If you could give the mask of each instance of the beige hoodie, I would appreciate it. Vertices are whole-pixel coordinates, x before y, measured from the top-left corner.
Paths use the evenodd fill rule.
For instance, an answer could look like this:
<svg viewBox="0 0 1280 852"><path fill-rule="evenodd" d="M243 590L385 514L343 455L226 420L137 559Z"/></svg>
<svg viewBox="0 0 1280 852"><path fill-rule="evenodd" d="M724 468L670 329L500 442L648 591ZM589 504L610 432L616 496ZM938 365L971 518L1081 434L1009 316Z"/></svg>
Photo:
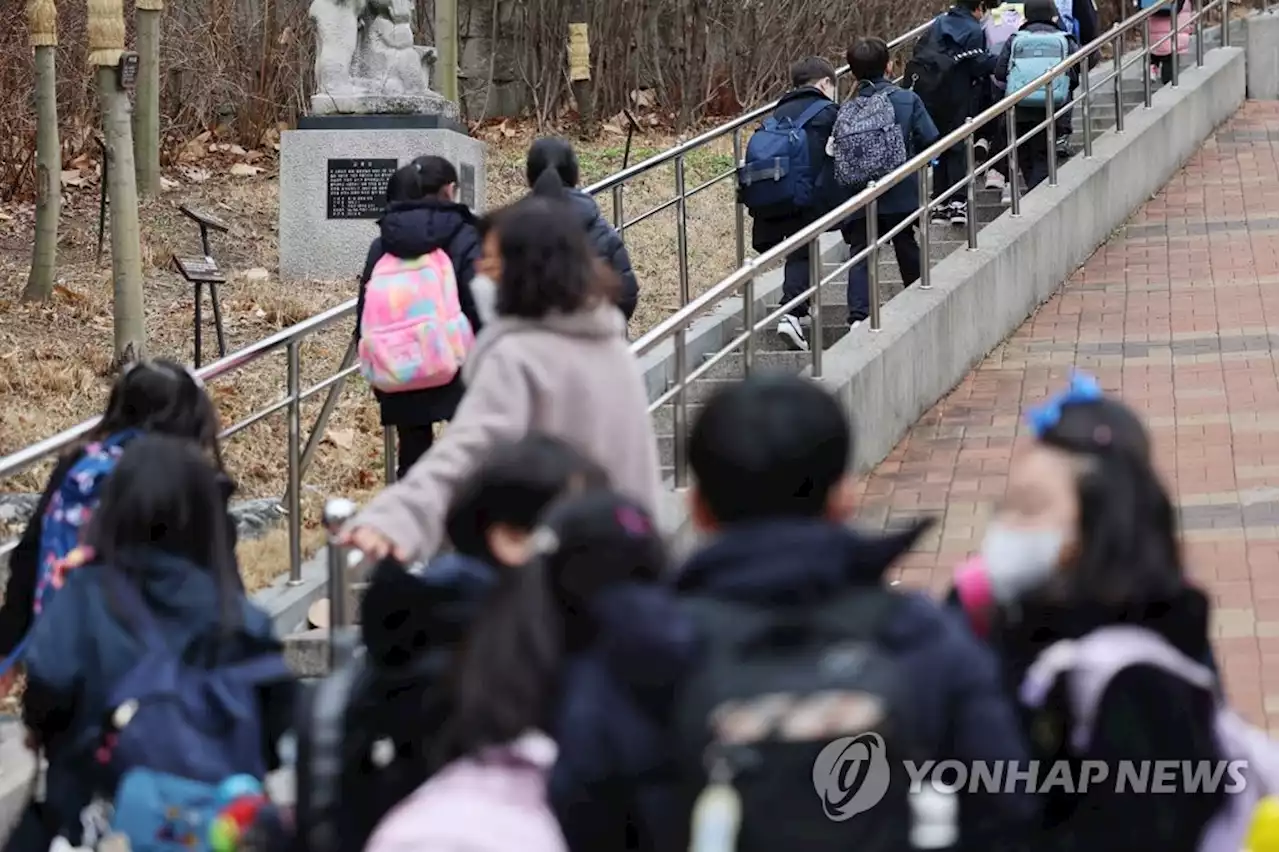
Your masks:
<svg viewBox="0 0 1280 852"><path fill-rule="evenodd" d="M444 519L455 488L485 457L491 446L537 431L563 440L607 470L612 486L656 512L660 486L657 447L641 372L623 336L626 321L614 305L606 304L574 314L553 314L536 321L505 317L485 326L462 371L468 388L454 417L439 440L398 483L382 491L350 525L375 529L417 559L431 556L444 543Z"/></svg>

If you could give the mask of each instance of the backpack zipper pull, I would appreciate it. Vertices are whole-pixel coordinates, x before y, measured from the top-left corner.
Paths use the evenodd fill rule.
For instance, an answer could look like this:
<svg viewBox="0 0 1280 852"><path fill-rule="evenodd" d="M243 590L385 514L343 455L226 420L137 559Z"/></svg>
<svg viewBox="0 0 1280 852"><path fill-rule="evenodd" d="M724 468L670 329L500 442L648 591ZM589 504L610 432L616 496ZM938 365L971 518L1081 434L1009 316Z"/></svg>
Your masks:
<svg viewBox="0 0 1280 852"><path fill-rule="evenodd" d="M719 756L712 765L709 783L700 794L694 806L691 827L689 852L735 852L741 821L741 800L732 783L734 773L725 756Z"/></svg>

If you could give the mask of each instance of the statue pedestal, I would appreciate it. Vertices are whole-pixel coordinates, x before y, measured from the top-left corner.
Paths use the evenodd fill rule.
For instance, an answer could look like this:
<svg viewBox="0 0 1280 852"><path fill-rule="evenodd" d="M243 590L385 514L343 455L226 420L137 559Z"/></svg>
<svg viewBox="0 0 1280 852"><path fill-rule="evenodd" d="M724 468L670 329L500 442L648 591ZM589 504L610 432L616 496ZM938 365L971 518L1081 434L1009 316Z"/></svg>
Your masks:
<svg viewBox="0 0 1280 852"><path fill-rule="evenodd" d="M459 172L459 200L478 213L485 209L485 144L469 136L461 125L442 114L388 114L380 115L323 115L302 117L297 130L283 132L280 142L279 222L279 270L282 281L355 279L361 274L370 243L378 234L376 223L384 205L387 182L396 169L423 155L439 155L451 161Z"/></svg>

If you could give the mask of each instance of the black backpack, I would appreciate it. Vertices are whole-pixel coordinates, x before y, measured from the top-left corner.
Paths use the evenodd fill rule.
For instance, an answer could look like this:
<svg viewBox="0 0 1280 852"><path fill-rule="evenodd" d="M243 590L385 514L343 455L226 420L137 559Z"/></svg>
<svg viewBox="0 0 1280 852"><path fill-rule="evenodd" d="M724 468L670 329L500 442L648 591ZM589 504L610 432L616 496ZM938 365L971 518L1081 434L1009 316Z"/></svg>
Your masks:
<svg viewBox="0 0 1280 852"><path fill-rule="evenodd" d="M902 720L911 683L878 639L902 599L888 590L875 587L849 591L820 606L764 608L696 598L683 601L704 641L703 658L678 695L675 719L682 799L691 814L691 847L755 852L802 849L806 852L878 852L908 848L911 822L903 760L912 737Z"/></svg>
<svg viewBox="0 0 1280 852"><path fill-rule="evenodd" d="M952 129L960 124L969 113L971 80L957 68L963 60L982 55L985 49L955 52L949 49L936 19L934 26L917 41L911 58L904 68L903 86L912 90L919 96L934 122L942 128Z"/></svg>

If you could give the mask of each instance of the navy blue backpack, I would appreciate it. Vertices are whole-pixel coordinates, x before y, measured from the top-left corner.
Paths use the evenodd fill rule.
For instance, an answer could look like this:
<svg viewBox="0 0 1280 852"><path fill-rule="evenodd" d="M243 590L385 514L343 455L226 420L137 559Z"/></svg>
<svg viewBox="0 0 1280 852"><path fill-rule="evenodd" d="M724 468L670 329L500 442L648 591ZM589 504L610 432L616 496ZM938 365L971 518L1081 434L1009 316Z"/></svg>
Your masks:
<svg viewBox="0 0 1280 852"><path fill-rule="evenodd" d="M108 577L109 589L123 609L126 622L146 649L136 665L111 688L107 718L95 757L103 772L102 791L115 800L111 829L129 837L133 849L175 849L200 850L208 848L208 828L221 805L217 787L231 776L246 775L261 780L267 772L263 754L263 730L257 688L292 677L281 653L275 652L238 662L204 667L191 659L191 652L201 650L203 636L187 648L171 648L137 587L121 574Z"/></svg>
<svg viewBox="0 0 1280 852"><path fill-rule="evenodd" d="M778 218L802 212L814 204L818 164L810 164L810 150L804 126L833 103L820 98L795 119L770 116L749 139L744 163L737 170L739 201L757 218Z"/></svg>

